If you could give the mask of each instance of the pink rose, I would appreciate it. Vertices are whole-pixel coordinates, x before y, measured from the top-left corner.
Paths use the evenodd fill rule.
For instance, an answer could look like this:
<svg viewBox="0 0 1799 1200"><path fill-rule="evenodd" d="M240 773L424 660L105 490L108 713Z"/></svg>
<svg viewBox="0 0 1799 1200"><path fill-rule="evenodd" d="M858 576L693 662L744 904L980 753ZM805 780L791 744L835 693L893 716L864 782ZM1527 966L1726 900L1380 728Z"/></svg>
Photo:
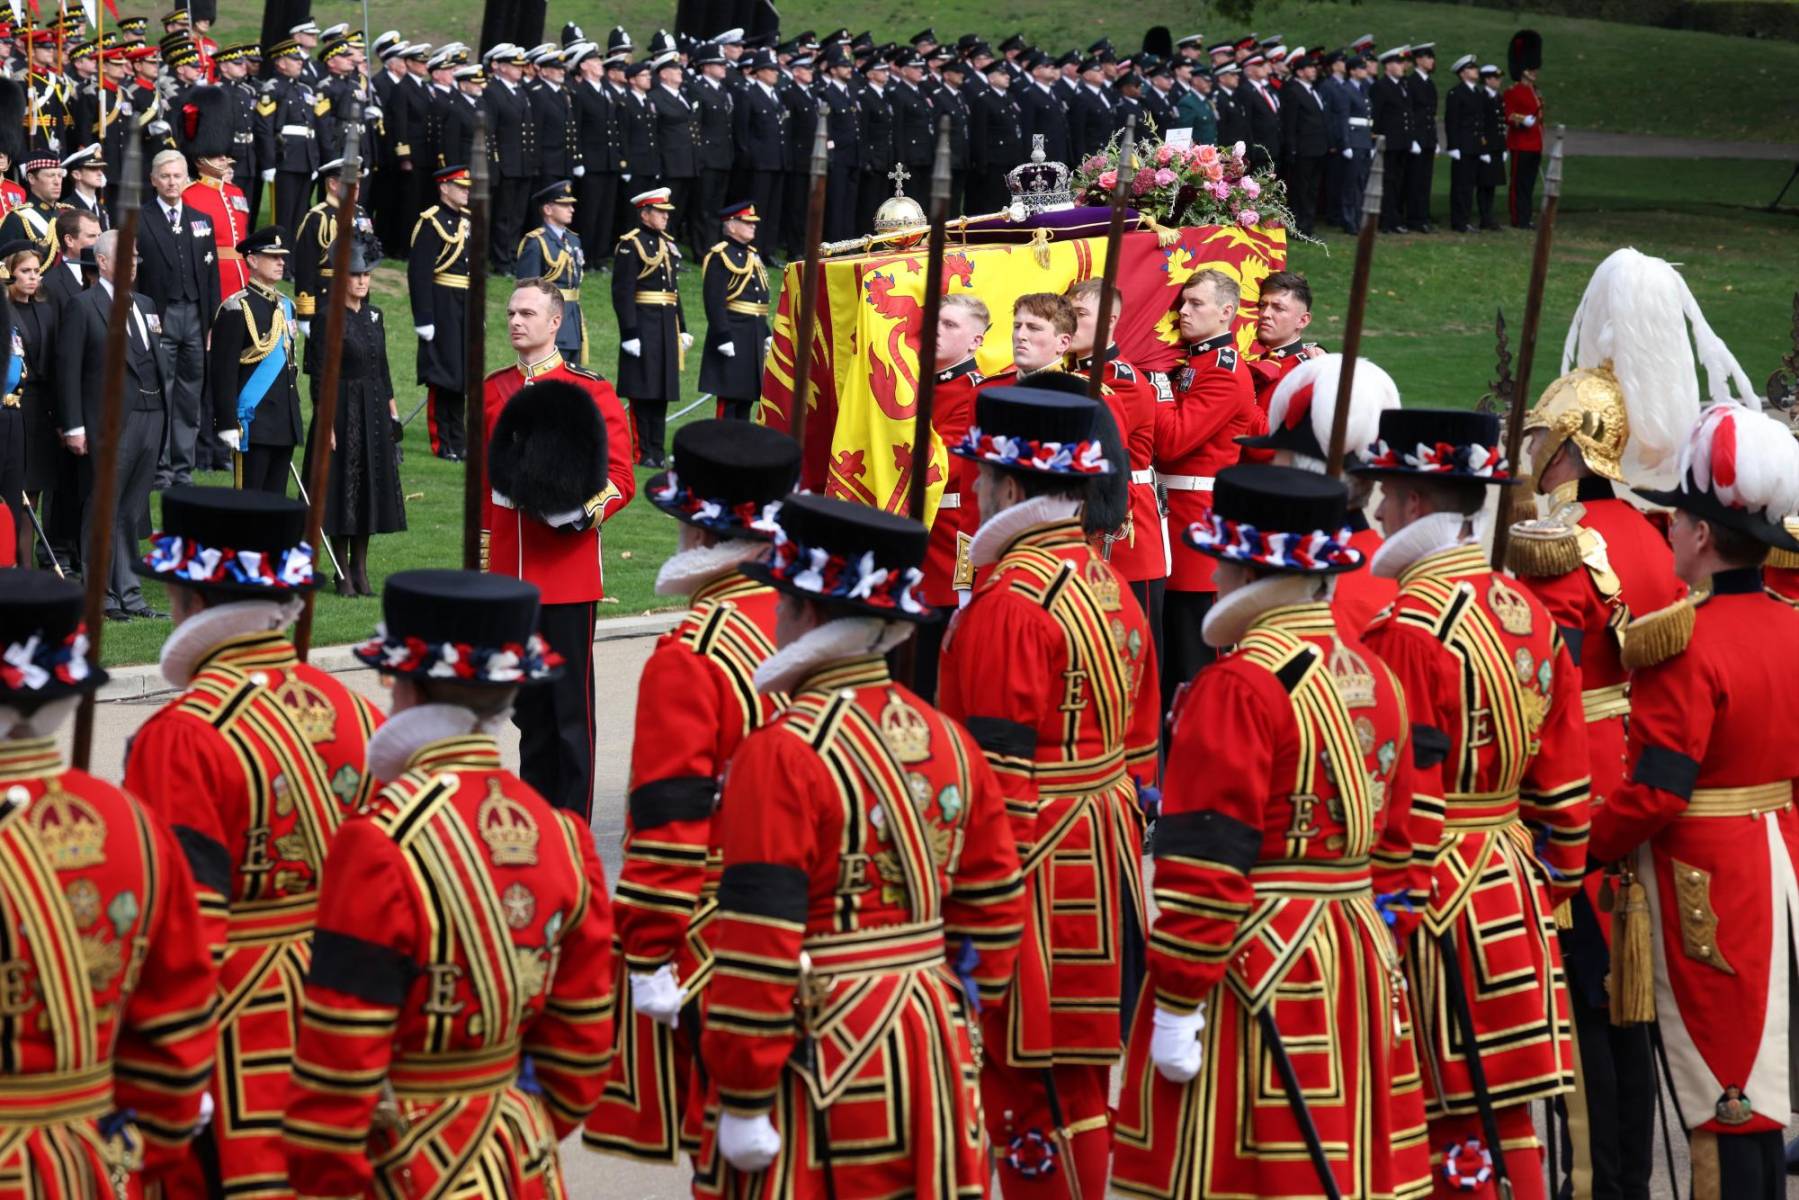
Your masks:
<svg viewBox="0 0 1799 1200"><path fill-rule="evenodd" d="M1244 209L1237 215L1237 223L1242 226L1247 227L1257 224L1259 220L1259 214L1254 210L1248 209Z"/></svg>
<svg viewBox="0 0 1799 1200"><path fill-rule="evenodd" d="M1172 170L1164 167L1157 170L1154 177L1156 186L1163 187L1171 185L1176 181L1178 175Z"/></svg>
<svg viewBox="0 0 1799 1200"><path fill-rule="evenodd" d="M1164 144L1158 147L1156 157L1157 163L1164 166L1169 163L1173 155L1173 151L1168 145Z"/></svg>
<svg viewBox="0 0 1799 1200"><path fill-rule="evenodd" d="M1251 199L1257 198L1261 193L1261 189L1259 183L1253 178L1246 178L1241 181L1241 186L1246 195Z"/></svg>
<svg viewBox="0 0 1799 1200"><path fill-rule="evenodd" d="M1091 172L1100 170L1106 166L1106 160L1103 154L1095 154L1085 161L1083 167L1086 171Z"/></svg>
<svg viewBox="0 0 1799 1200"><path fill-rule="evenodd" d="M1215 184L1223 180L1225 174L1223 164L1214 162L1204 167L1204 173L1207 180Z"/></svg>
<svg viewBox="0 0 1799 1200"><path fill-rule="evenodd" d="M1230 193L1230 187L1221 181L1215 181L1208 184L1206 189L1213 198L1221 201L1227 199Z"/></svg>
<svg viewBox="0 0 1799 1200"><path fill-rule="evenodd" d="M1100 187L1108 191L1110 191L1115 188L1117 181L1117 170L1106 170L1100 174L1097 181Z"/></svg>
<svg viewBox="0 0 1799 1200"><path fill-rule="evenodd" d="M1219 152L1217 146L1210 144L1202 144L1193 148L1191 156L1195 164L1204 165L1216 162L1219 158Z"/></svg>

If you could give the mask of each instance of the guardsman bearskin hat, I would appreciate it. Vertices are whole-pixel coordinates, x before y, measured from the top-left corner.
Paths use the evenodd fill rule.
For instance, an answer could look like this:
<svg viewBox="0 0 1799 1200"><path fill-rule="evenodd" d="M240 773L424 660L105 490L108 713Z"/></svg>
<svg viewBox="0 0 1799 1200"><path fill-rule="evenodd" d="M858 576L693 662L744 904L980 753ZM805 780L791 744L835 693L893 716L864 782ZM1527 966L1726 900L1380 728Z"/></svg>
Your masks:
<svg viewBox="0 0 1799 1200"><path fill-rule="evenodd" d="M1515 81L1520 80L1524 71L1540 69L1542 63L1543 41L1541 34L1533 30L1526 29L1515 32L1508 46L1508 68L1511 78Z"/></svg>
<svg viewBox="0 0 1799 1200"><path fill-rule="evenodd" d="M195 159L229 157L233 154L233 117L230 98L222 87L209 85L195 88L180 112L186 136L188 153Z"/></svg>
<svg viewBox="0 0 1799 1200"><path fill-rule="evenodd" d="M605 425L592 398L577 385L552 379L528 383L507 401L496 422L489 451L489 472L492 489L518 510L545 521L580 511L607 486L608 449Z"/></svg>

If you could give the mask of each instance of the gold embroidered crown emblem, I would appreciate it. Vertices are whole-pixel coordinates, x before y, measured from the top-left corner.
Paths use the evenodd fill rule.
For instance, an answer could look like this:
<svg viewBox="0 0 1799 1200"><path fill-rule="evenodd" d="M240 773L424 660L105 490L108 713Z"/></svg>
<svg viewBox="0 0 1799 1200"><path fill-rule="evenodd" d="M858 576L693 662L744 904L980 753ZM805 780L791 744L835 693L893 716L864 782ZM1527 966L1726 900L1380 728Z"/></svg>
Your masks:
<svg viewBox="0 0 1799 1200"><path fill-rule="evenodd" d="M1486 595L1487 603L1504 632L1516 636L1524 636L1530 633L1532 625L1532 615L1530 607L1524 596L1506 583L1502 577L1495 575Z"/></svg>
<svg viewBox="0 0 1799 1200"><path fill-rule="evenodd" d="M926 760L930 757L930 727L921 713L907 704L894 691L880 714L880 733L883 741L902 763L914 763Z"/></svg>
<svg viewBox="0 0 1799 1200"><path fill-rule="evenodd" d="M540 835L535 819L525 806L504 793L498 778L489 778L487 794L476 811L476 824L479 835L488 847L493 863L497 866L532 866L537 864L537 847Z"/></svg>
<svg viewBox="0 0 1799 1200"><path fill-rule="evenodd" d="M1337 640L1328 664L1334 684L1346 705L1351 708L1373 707L1376 702L1376 682L1374 674L1362 657Z"/></svg>
<svg viewBox="0 0 1799 1200"><path fill-rule="evenodd" d="M309 743L316 744L334 740L336 728L336 713L329 699L317 688L298 679L291 679L277 691L276 697Z"/></svg>
<svg viewBox="0 0 1799 1200"><path fill-rule="evenodd" d="M1095 558L1089 560L1083 569L1083 578L1103 611L1115 611L1121 607L1121 592L1117 577L1103 560Z"/></svg>
<svg viewBox="0 0 1799 1200"><path fill-rule="evenodd" d="M51 780L45 793L31 805L31 823L53 868L57 870L81 869L101 864L105 857L106 825L96 809L85 800L64 790L59 781Z"/></svg>

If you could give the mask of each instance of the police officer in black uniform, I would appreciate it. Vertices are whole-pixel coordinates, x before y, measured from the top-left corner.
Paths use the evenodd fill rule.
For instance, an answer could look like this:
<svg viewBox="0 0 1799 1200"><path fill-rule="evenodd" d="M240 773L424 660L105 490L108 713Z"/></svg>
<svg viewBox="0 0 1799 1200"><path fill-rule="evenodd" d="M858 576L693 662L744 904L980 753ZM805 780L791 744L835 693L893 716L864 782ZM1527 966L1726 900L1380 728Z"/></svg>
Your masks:
<svg viewBox="0 0 1799 1200"><path fill-rule="evenodd" d="M861 68L865 83L859 94L863 115L864 134L861 173L854 232L866 233L872 230L875 214L880 205L893 194L893 183L890 175L896 164L895 112L890 97L892 91L889 64L877 55L871 55Z"/></svg>
<svg viewBox="0 0 1799 1200"><path fill-rule="evenodd" d="M1019 102L1013 92L1019 85L1004 58L996 58L987 63L985 87L972 93L969 121L970 165L969 208L976 213L996 212L1010 202L1005 175L1028 157Z"/></svg>
<svg viewBox="0 0 1799 1200"><path fill-rule="evenodd" d="M842 44L827 44L823 52L824 77L815 87L814 94L828 106L827 127L828 167L824 237L830 241L848 240L859 232L855 223L866 132L866 118L857 94L860 82L855 76L854 66Z"/></svg>
<svg viewBox="0 0 1799 1200"><path fill-rule="evenodd" d="M776 90L781 74L773 53L763 48L744 56L754 75L754 82L744 89L734 114L737 161L746 166L750 197L759 215L756 245L765 256L771 256L780 236L786 172L794 169L793 150L789 129L790 111Z"/></svg>
<svg viewBox="0 0 1799 1200"><path fill-rule="evenodd" d="M318 139L320 117L329 110L329 101L319 95L300 77L306 56L297 43L290 38L269 49L276 75L264 82L256 106L256 155L264 183L274 184L276 224L285 230L297 229L307 209L314 173L322 161Z"/></svg>
<svg viewBox="0 0 1799 1200"><path fill-rule="evenodd" d="M739 201L719 212L725 238L710 249L703 262L703 296L708 325L698 387L716 397L718 417L748 419L761 389L765 348L769 334L768 313L769 288L766 267L752 245L758 216L750 201Z"/></svg>
<svg viewBox="0 0 1799 1200"><path fill-rule="evenodd" d="M907 168L908 176L902 181L902 191L922 203L928 197L935 144L935 122L932 104L921 87L925 72L925 60L915 52L905 50L895 61L895 78L887 91L894 115L895 159Z"/></svg>
<svg viewBox="0 0 1799 1200"><path fill-rule="evenodd" d="M616 384L619 395L629 400L636 430L640 465L664 466L664 440L667 405L680 396L680 359L693 340L685 330L677 282L678 249L667 230L673 211L669 189L655 187L630 198L641 223L618 241L614 256L611 292L619 329L620 353Z"/></svg>

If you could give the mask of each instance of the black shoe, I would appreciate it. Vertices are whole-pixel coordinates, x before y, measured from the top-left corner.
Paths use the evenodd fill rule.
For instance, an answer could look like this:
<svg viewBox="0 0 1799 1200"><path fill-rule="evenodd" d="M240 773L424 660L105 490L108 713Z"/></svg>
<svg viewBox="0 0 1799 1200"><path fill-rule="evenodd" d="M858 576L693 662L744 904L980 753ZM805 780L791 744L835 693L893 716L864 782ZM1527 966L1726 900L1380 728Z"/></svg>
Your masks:
<svg viewBox="0 0 1799 1200"><path fill-rule="evenodd" d="M1467 234L1475 232L1474 227L1470 225L1460 225L1451 227L1453 232L1461 234Z"/></svg>
<svg viewBox="0 0 1799 1200"><path fill-rule="evenodd" d="M126 622L132 619L132 615L122 608L108 608L103 611L106 620L118 622Z"/></svg>
<svg viewBox="0 0 1799 1200"><path fill-rule="evenodd" d="M1786 1174L1791 1175L1799 1175L1799 1138L1787 1144L1785 1151Z"/></svg>
<svg viewBox="0 0 1799 1200"><path fill-rule="evenodd" d="M349 577L340 575L337 579L335 585L336 594L341 597L354 598L360 595L354 583Z"/></svg>
<svg viewBox="0 0 1799 1200"><path fill-rule="evenodd" d="M1479 226L1480 230L1484 232L1489 231L1501 231L1502 227L1496 222L1484 222Z"/></svg>
<svg viewBox="0 0 1799 1200"><path fill-rule="evenodd" d="M1414 228L1413 231L1422 234L1431 234L1436 232L1435 227L1429 223L1425 222Z"/></svg>
<svg viewBox="0 0 1799 1200"><path fill-rule="evenodd" d="M130 618L136 620L152 620L165 619L168 615L161 611L146 606L141 608L126 610Z"/></svg>

